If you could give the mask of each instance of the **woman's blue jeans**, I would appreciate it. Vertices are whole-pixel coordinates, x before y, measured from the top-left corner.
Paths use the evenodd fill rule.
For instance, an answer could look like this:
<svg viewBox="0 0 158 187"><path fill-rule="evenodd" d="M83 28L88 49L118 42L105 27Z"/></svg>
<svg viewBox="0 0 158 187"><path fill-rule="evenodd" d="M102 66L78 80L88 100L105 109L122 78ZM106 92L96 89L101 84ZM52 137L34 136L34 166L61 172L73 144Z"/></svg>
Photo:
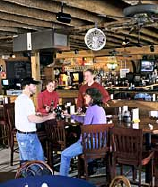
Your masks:
<svg viewBox="0 0 158 187"><path fill-rule="evenodd" d="M68 176L69 172L71 158L83 153L83 146L81 145L81 141L83 140L79 139L78 141L67 148L63 151L62 150L61 157L60 174L60 175L67 176ZM98 138L95 146L95 140L93 137L93 148L96 147L94 148L102 147L106 147L106 139L102 140L102 134L100 137L101 141L100 139L100 145L98 145ZM89 149L91 149L91 145L90 140L87 139L87 144L88 142L87 147L88 145ZM89 162L91 161L93 160L89 160Z"/></svg>
<svg viewBox="0 0 158 187"><path fill-rule="evenodd" d="M71 158L83 153L83 148L81 144L81 142L79 139L78 141L67 148L63 151L62 150L61 157L60 173L60 175L64 176L68 176L69 172Z"/></svg>
<svg viewBox="0 0 158 187"><path fill-rule="evenodd" d="M19 133L17 132L16 136L17 138L19 149L20 160L22 161L39 160L44 161L44 156L42 147L40 142L36 133L34 134L25 134Z"/></svg>

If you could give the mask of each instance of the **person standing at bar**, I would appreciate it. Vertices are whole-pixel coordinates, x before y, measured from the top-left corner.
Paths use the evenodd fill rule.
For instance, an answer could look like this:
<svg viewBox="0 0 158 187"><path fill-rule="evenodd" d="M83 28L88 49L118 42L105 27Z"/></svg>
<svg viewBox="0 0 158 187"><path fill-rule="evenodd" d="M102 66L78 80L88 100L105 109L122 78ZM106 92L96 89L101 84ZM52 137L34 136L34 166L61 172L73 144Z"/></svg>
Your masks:
<svg viewBox="0 0 158 187"><path fill-rule="evenodd" d="M103 86L98 83L94 81L94 76L95 78L94 71L91 69L87 69L84 73L85 85L82 85L79 90L78 96L77 105L78 110L82 110L83 107L85 107L85 101L84 96L86 92L87 89L90 88L95 88L99 90L101 92L102 96L102 101L105 105L109 99L110 101L110 97L108 93Z"/></svg>
<svg viewBox="0 0 158 187"><path fill-rule="evenodd" d="M28 77L28 78L23 79L22 84L23 90L21 95L19 95L15 101L15 126L17 130L17 134L16 135L19 148L20 160L21 163L26 161L35 160L39 160L44 161L43 149L36 133L36 123L42 123L48 120L54 119L56 114L52 113L47 116L41 117L36 115L35 110L35 108L32 99L30 98L36 91L36 87L40 82L35 80L32 78Z"/></svg>
<svg viewBox="0 0 158 187"><path fill-rule="evenodd" d="M46 86L46 90L42 91L44 92L39 93L38 98L38 105L37 112L41 113L42 114L48 114L52 108L50 107L56 108L58 103L59 103L59 96L57 92L55 90L55 81L51 80L47 82Z"/></svg>

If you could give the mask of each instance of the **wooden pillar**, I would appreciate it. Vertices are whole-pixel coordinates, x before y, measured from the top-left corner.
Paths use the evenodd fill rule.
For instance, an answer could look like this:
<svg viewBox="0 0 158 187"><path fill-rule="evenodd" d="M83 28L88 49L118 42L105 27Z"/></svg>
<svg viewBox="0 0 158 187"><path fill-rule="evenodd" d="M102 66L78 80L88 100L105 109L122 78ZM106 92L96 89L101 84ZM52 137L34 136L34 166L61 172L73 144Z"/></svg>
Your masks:
<svg viewBox="0 0 158 187"><path fill-rule="evenodd" d="M32 73L32 77L36 80L40 81L41 77L40 72L40 54L39 52L35 52L32 56L31 54L31 63ZM38 94L41 90L41 85L38 85L37 88L37 90L34 96L33 95L33 100L36 107L37 105L37 96Z"/></svg>

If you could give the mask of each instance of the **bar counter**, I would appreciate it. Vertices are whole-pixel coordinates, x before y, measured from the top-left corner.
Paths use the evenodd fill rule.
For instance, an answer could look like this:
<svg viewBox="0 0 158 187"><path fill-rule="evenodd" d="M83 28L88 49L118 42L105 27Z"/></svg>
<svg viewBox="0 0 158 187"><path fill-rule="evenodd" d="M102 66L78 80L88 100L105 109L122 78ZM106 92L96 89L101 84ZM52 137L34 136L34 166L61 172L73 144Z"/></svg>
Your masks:
<svg viewBox="0 0 158 187"><path fill-rule="evenodd" d="M126 105L130 107L139 107L141 112L146 115L146 114L150 114L148 112L151 110L158 110L158 102L156 101L150 101L138 100L120 99L116 99L108 101L109 106L111 107L115 107L124 106ZM64 104L66 102L72 102L72 104L75 104L78 96L78 90L64 89L59 89L55 90L59 93L60 103L60 104ZM10 99L10 102L14 102L17 96L12 95L7 97L11 98ZM158 94L158 91L156 90L148 90L147 93L149 93L154 94L152 93ZM131 90L132 93L138 93L138 90ZM35 103L37 99L35 95L33 99ZM125 90L121 90L123 93L123 91L126 92ZM141 89L139 92L141 93ZM118 90L117 91L118 93Z"/></svg>

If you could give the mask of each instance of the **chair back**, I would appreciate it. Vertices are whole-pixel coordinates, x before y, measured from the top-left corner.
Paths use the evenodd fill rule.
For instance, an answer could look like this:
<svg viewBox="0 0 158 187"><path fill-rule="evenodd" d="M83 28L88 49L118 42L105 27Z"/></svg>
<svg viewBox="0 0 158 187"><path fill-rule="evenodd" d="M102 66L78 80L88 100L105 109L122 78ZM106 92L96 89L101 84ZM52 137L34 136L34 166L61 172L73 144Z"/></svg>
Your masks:
<svg viewBox="0 0 158 187"><path fill-rule="evenodd" d="M48 140L52 142L53 146L53 148L58 147L59 149L59 146L61 150L65 149L66 147L66 135L64 123L56 121L57 120L50 120L46 122L45 123L45 128L48 139Z"/></svg>
<svg viewBox="0 0 158 187"><path fill-rule="evenodd" d="M122 187L121 186L127 187L131 187L131 185L128 179L124 176L117 176L111 181L113 182L111 182L109 187L120 187L118 186Z"/></svg>
<svg viewBox="0 0 158 187"><path fill-rule="evenodd" d="M15 107L14 103L10 103L8 104L4 104L4 113L7 129L7 131L9 139L9 144L11 144L11 140L12 132L15 131L16 131L15 128L15 114L14 105Z"/></svg>
<svg viewBox="0 0 158 187"><path fill-rule="evenodd" d="M85 125L81 126L82 142L83 148L83 152L86 157L92 157L93 154L93 158L97 158L102 156L104 157L109 150L110 146L110 144L109 139L110 141L109 134L109 128L112 128L113 126L113 124L95 124L91 125Z"/></svg>
<svg viewBox="0 0 158 187"><path fill-rule="evenodd" d="M6 123L10 126L8 126L10 130L14 129L15 127L15 107L14 109L15 105L14 103L10 103L8 104L4 104L4 112Z"/></svg>
<svg viewBox="0 0 158 187"><path fill-rule="evenodd" d="M118 162L124 164L131 164L138 165L141 163L142 155L143 136L142 130L140 129L136 129L119 127L115 127L111 129L112 139L112 143L114 155L114 157L117 161Z"/></svg>
<svg viewBox="0 0 158 187"><path fill-rule="evenodd" d="M32 176L38 176L49 175L53 175L53 172L49 165L42 161L34 160L32 161L28 161L19 168L17 172L15 177L16 179L19 178L26 178Z"/></svg>

